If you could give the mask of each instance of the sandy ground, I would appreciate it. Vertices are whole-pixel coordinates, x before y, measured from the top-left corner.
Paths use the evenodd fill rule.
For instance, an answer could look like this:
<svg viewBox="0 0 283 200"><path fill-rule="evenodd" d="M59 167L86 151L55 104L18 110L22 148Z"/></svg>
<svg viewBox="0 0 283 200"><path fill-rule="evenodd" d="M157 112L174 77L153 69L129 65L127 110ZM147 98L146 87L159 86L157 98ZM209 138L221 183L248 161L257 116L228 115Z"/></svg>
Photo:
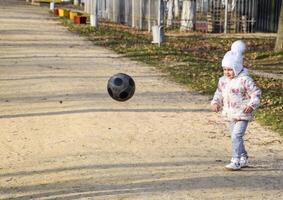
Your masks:
<svg viewBox="0 0 283 200"><path fill-rule="evenodd" d="M218 114L210 112L209 97L200 95L174 83L150 66L130 60L103 48L95 46L84 38L70 33L48 14L48 9L22 4L14 0L0 0L0 161L0 199L120 199L164 200L217 199L283 199L283 167L282 140L277 133L266 130L255 122L250 124L246 137L246 145L250 153L251 167L238 172L224 171L224 165L230 160L230 142L225 125ZM120 72L129 73L136 82L136 92L133 98L123 103L112 100L106 92L106 82L111 75Z"/></svg>

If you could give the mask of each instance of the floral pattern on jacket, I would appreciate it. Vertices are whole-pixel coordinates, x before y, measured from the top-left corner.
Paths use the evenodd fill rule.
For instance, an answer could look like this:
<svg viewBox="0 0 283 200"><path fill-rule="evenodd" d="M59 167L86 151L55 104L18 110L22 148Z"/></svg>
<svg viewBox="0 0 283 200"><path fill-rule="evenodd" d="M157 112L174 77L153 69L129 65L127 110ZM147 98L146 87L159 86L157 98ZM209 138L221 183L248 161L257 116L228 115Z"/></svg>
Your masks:
<svg viewBox="0 0 283 200"><path fill-rule="evenodd" d="M227 76L222 76L219 80L217 89L211 102L211 104L219 104L222 108L222 114L225 119L229 121L236 120L252 120L252 113L244 113L244 109L248 106L251 106L255 110L260 104L261 91L256 85L253 80L248 74L247 70L245 69L237 76L230 80Z"/></svg>

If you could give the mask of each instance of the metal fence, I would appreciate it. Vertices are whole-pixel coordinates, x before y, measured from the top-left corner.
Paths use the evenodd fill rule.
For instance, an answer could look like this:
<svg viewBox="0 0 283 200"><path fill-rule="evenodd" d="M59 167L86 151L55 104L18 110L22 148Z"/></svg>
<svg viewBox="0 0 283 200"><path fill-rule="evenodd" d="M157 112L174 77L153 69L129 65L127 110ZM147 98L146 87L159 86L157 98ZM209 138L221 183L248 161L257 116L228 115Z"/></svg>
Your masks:
<svg viewBox="0 0 283 200"><path fill-rule="evenodd" d="M97 14L99 18L103 18L115 22L124 24L144 30L150 31L153 25L164 25L167 29L184 29L184 24L193 24L193 29L201 31L219 33L226 32L237 33L242 32L246 33L253 32L276 32L278 27L278 22L282 0L189 0L108 0L96 0L97 4ZM193 10L195 14L191 19L185 18L184 14L188 6L194 6ZM84 2L86 12L90 13L92 7L90 4L95 0L83 0ZM189 27L185 27L185 30L193 30ZM185 4L192 1L195 4Z"/></svg>
<svg viewBox="0 0 283 200"><path fill-rule="evenodd" d="M280 12L281 4L283 3L282 0L258 0L258 9L256 19L255 29L256 31L271 32L277 32L278 28L278 23Z"/></svg>
<svg viewBox="0 0 283 200"><path fill-rule="evenodd" d="M203 14L207 25L207 31L210 32L250 32L254 32L255 28L256 19L257 13L257 0L211 0L209 1L205 1L206 7L208 9L198 13L196 17L203 16Z"/></svg>
<svg viewBox="0 0 283 200"><path fill-rule="evenodd" d="M282 0L197 0L198 7L197 14L197 21L196 28L201 30L202 26L198 27L202 19L207 25L205 26L208 32L224 32L226 27L228 32L246 32L277 32L278 27L278 23L280 11Z"/></svg>

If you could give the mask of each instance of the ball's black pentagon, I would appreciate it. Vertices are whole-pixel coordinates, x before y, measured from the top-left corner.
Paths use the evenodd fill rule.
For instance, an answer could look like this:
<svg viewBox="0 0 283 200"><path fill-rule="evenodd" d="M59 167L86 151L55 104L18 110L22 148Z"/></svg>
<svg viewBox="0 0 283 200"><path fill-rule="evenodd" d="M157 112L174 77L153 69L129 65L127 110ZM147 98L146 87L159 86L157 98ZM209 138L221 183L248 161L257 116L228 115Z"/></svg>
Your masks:
<svg viewBox="0 0 283 200"><path fill-rule="evenodd" d="M108 81L107 86L107 90L109 94L114 100L121 101L125 101L129 99L134 95L135 89L135 83L132 77L126 74L122 73L120 73L113 75Z"/></svg>

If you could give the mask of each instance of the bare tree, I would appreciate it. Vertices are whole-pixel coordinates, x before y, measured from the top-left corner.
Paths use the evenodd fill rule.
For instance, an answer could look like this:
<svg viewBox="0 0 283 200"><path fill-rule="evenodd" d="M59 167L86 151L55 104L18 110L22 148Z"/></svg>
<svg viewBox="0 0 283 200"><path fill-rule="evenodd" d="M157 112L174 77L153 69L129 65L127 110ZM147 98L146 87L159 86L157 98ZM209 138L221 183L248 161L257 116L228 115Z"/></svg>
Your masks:
<svg viewBox="0 0 283 200"><path fill-rule="evenodd" d="M174 16L175 18L179 17L179 0L174 0L174 7L173 5L174 9Z"/></svg>
<svg viewBox="0 0 283 200"><path fill-rule="evenodd" d="M174 18L178 18L179 16L179 0L167 0L167 21L166 26L168 27L172 26Z"/></svg>
<svg viewBox="0 0 283 200"><path fill-rule="evenodd" d="M168 0L167 3L167 21L166 26L168 27L172 26L173 22L172 24L173 18L173 14L174 4L173 0Z"/></svg>
<svg viewBox="0 0 283 200"><path fill-rule="evenodd" d="M276 51L283 51L283 1L281 4L281 8L279 21L278 30L276 42L274 51L275 50Z"/></svg>
<svg viewBox="0 0 283 200"><path fill-rule="evenodd" d="M194 30L196 21L196 0L183 0L182 16L181 19L181 26L180 30L183 31L190 30Z"/></svg>

